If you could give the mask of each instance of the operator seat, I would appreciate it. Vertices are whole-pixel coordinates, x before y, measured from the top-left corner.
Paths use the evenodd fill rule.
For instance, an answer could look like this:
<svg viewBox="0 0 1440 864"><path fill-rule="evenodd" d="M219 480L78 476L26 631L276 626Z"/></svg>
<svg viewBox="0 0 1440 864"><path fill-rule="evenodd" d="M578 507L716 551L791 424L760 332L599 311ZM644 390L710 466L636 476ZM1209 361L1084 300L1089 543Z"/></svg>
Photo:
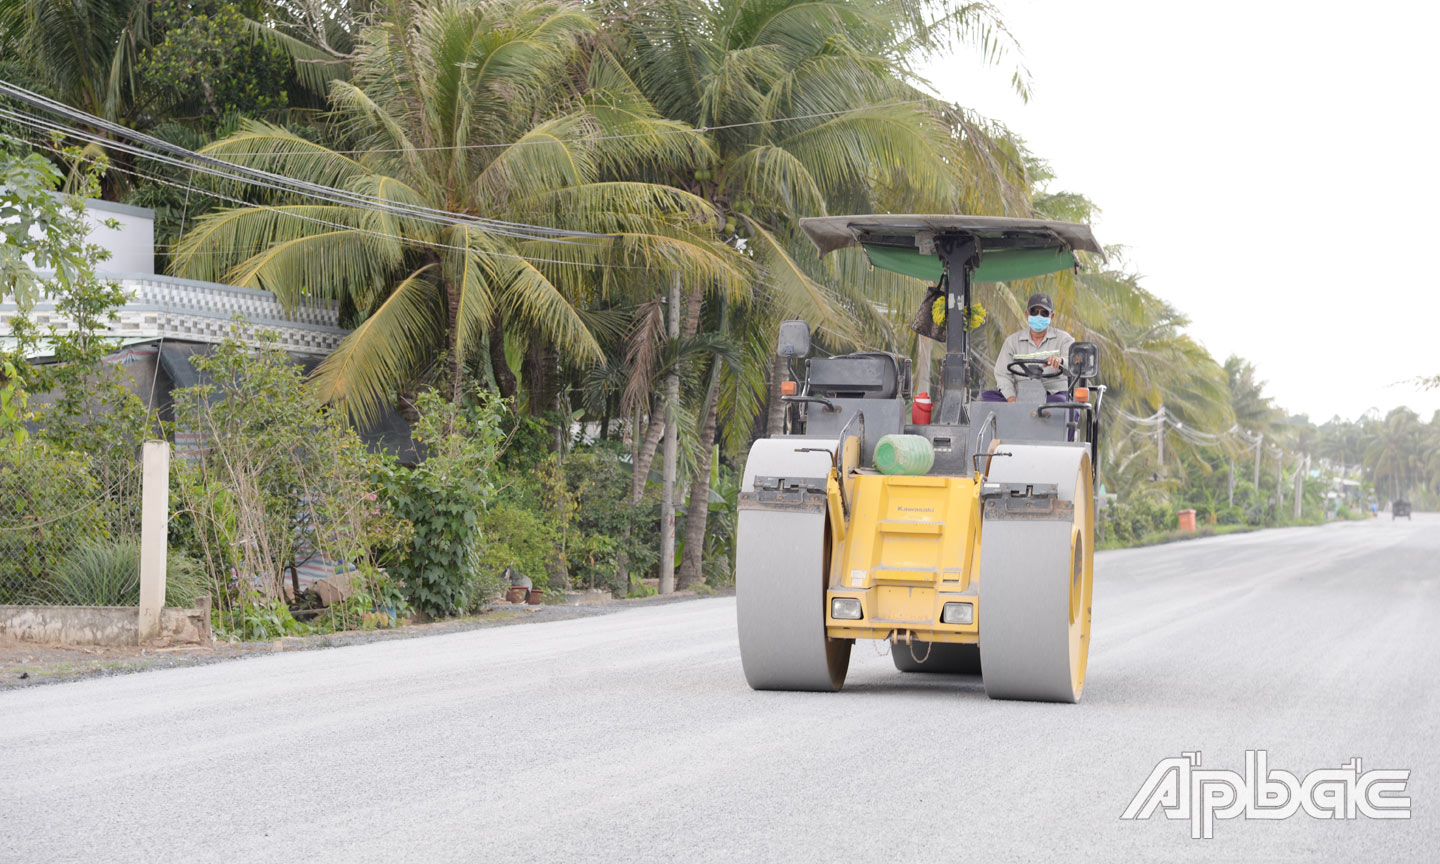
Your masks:
<svg viewBox="0 0 1440 864"><path fill-rule="evenodd" d="M823 358L814 358L809 361L807 385L809 394L833 398L892 399L908 395L909 385L909 362L902 364L895 355L883 352L862 352Z"/></svg>

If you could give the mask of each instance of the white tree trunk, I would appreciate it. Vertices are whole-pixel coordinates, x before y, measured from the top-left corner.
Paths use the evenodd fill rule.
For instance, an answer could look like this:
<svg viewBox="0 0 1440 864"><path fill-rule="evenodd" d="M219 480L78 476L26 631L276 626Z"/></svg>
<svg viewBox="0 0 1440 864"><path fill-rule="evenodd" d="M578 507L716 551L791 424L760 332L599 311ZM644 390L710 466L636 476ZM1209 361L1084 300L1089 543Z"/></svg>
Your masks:
<svg viewBox="0 0 1440 864"><path fill-rule="evenodd" d="M661 533L659 594L673 593L675 586L674 554L675 546L674 491L677 467L678 432L675 412L679 396L678 363L666 377L664 410L666 417L662 472ZM680 281L676 276L672 281L669 298L668 334L672 343L678 340L680 332Z"/></svg>

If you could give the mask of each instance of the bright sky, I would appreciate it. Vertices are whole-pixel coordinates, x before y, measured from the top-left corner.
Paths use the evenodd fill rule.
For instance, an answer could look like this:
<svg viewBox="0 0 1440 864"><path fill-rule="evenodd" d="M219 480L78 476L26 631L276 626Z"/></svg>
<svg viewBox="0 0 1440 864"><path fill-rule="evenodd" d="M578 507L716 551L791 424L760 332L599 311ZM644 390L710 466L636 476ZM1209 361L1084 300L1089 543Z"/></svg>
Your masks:
<svg viewBox="0 0 1440 864"><path fill-rule="evenodd" d="M968 55L929 67L929 76L942 95L1007 124L1056 169L1054 189L1083 192L1104 210L1093 227L1101 244L1125 244L1127 261L1144 276L1143 284L1192 318L1191 332L1219 361L1235 352L1254 362L1280 406L1318 421L1406 404L1428 419L1440 406L1440 390L1423 393L1403 379L1440 373L1435 266L1428 259L1440 234L1440 177L1435 167L1436 35L1440 30L1440 5L1398 0L1351 3L1262 0L1183 3L1154 0L995 0L1034 78L1034 95L1026 105L1008 88L1008 67L986 69Z"/></svg>

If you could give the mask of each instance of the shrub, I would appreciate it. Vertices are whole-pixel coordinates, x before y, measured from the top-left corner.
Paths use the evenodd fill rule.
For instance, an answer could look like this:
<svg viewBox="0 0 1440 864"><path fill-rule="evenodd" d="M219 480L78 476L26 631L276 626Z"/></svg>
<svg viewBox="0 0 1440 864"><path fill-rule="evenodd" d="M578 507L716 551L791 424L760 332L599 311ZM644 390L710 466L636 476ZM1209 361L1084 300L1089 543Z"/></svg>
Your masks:
<svg viewBox="0 0 1440 864"><path fill-rule="evenodd" d="M1167 501L1142 499L1114 504L1098 512L1097 526L1102 542L1124 545L1138 541L1151 534L1177 528L1177 516Z"/></svg>
<svg viewBox="0 0 1440 864"><path fill-rule="evenodd" d="M734 583L734 561L735 533L738 522L737 502L741 477L737 471L722 464L717 477L711 486L711 491L719 496L723 501L710 503L706 525L702 569L707 585L712 586L730 585Z"/></svg>
<svg viewBox="0 0 1440 864"><path fill-rule="evenodd" d="M286 622L273 614L274 603L280 600L286 572L311 553L356 567L358 588L373 596L383 551L406 545L409 526L378 501L377 483L392 461L368 451L353 428L323 406L306 384L303 372L284 352L271 348L255 349L229 338L209 355L192 358L206 379L198 386L176 391L174 428L198 436L201 448L171 463L179 511L172 522L171 539L202 561L216 594L218 628L233 633L268 633Z"/></svg>
<svg viewBox="0 0 1440 864"><path fill-rule="evenodd" d="M621 446L607 443L570 454L564 462L565 477L576 503L568 540L566 559L572 582L593 587L608 587L627 594L631 586L620 584L618 559L623 554L633 575L642 575L658 565L659 498L651 489L638 505L631 505L629 496L632 477L629 467L620 461Z"/></svg>
<svg viewBox="0 0 1440 864"><path fill-rule="evenodd" d="M556 555L559 538L556 528L543 514L510 501L498 501L483 512L480 523L475 566L477 573L497 575L508 566L530 578L536 587L549 587L549 568Z"/></svg>
<svg viewBox="0 0 1440 864"><path fill-rule="evenodd" d="M415 609L431 617L451 615L486 604L498 586L498 575L482 572L485 564L479 545L484 506L494 497L493 471L503 440L504 403L490 393L477 392L471 405L457 405L445 401L437 392L420 393L415 403L420 415L412 437L424 448L426 460L412 468L387 467L379 474L386 502L395 516L413 525L413 536L396 553L390 570L403 585L407 600Z"/></svg>
<svg viewBox="0 0 1440 864"><path fill-rule="evenodd" d="M226 613L217 608L212 613L212 625L217 635L223 638L257 641L263 641L310 632L308 628L296 621L283 601L265 596L246 588L242 588L239 595L233 598Z"/></svg>
<svg viewBox="0 0 1440 864"><path fill-rule="evenodd" d="M135 539L85 541L57 564L50 577L47 595L51 602L63 605L134 606L139 605L141 543ZM206 593L206 574L198 562L186 555L172 551L167 556L165 606L192 606L196 599Z"/></svg>

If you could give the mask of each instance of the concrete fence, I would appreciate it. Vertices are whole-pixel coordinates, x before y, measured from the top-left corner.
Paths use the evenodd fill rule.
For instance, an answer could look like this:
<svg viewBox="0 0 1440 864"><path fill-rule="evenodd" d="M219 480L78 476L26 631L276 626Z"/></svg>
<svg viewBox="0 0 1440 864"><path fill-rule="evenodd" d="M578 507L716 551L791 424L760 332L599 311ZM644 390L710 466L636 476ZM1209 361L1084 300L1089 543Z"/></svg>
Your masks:
<svg viewBox="0 0 1440 864"><path fill-rule="evenodd" d="M122 646L153 643L159 641L208 644L212 639L209 598L204 598L191 609L165 609L169 494L170 445L164 441L149 441L143 445L141 467L139 602L137 607L115 606L0 605L0 638L56 644Z"/></svg>

